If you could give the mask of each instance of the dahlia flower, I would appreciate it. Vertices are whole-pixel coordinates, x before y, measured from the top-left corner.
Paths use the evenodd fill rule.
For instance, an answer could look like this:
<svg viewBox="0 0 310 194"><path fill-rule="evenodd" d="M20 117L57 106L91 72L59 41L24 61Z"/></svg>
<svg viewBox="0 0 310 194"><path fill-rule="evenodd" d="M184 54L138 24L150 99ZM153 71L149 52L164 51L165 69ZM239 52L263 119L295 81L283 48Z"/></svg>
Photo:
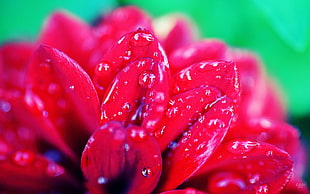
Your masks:
<svg viewBox="0 0 310 194"><path fill-rule="evenodd" d="M96 25L91 26L65 11L54 12L45 23L36 42L9 42L2 45L0 51L0 185L1 193L63 193L146 194L150 193L173 194L254 193L259 194L272 193L308 193L308 189L302 179L306 164L304 150L300 142L298 130L286 122L286 110L277 86L271 80L266 74L262 64L256 55L248 51L230 47L221 40L213 39L198 39L192 23L183 17L173 15L155 20L137 7L121 7L100 19Z"/></svg>

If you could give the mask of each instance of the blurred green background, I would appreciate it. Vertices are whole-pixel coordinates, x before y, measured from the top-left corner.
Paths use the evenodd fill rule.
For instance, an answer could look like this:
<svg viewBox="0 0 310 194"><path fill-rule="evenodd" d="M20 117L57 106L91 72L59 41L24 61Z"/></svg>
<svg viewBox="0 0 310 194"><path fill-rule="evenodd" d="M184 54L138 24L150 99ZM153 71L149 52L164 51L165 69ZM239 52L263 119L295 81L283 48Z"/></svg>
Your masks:
<svg viewBox="0 0 310 194"><path fill-rule="evenodd" d="M260 55L267 67L268 72L280 85L285 93L290 115L290 122L300 128L304 138L310 139L310 40L310 1L306 0L228 0L154 0L92 0L87 1L79 0L56 0L52 1L38 0L0 0L0 42L14 39L27 38L34 40L46 16L53 10L58 8L67 9L85 20L90 22L95 20L98 15L107 12L120 5L134 4L143 8L153 16L157 17L172 12L181 12L188 15L199 28L202 37L220 38L225 40L229 45L237 47L247 48L256 52Z"/></svg>

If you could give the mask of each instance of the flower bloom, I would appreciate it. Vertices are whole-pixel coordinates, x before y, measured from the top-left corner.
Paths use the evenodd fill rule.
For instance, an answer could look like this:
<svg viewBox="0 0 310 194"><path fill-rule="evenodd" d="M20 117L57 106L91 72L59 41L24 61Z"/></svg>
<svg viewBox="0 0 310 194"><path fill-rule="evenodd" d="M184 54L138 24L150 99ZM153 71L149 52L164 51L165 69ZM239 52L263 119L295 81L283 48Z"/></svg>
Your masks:
<svg viewBox="0 0 310 194"><path fill-rule="evenodd" d="M49 17L36 42L9 42L0 47L0 189L6 193L17 193L55 192L64 193L143 194L154 193L171 194L254 193L259 194L272 193L308 193L308 189L301 179L305 170L305 152L299 140L299 132L285 121L286 111L277 88L267 76L260 61L253 53L229 47L222 41L215 39L198 40L189 21L179 16L169 16L153 21L146 13L135 7L122 7L101 18L94 27L65 12L55 12Z"/></svg>

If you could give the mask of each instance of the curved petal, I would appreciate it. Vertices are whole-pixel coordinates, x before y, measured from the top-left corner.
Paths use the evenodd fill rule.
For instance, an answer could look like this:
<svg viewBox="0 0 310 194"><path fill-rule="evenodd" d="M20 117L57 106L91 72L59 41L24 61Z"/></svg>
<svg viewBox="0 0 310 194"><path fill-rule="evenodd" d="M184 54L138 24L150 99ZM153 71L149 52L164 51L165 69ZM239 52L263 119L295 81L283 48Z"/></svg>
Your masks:
<svg viewBox="0 0 310 194"><path fill-rule="evenodd" d="M216 87L221 90L221 91L235 102L235 104L238 104L240 96L239 75L236 66L233 62L229 61L214 60L208 60L210 61L205 61L193 64L186 68L181 70L173 76L173 91L175 94L197 87L201 85L207 85Z"/></svg>
<svg viewBox="0 0 310 194"><path fill-rule="evenodd" d="M152 31L151 23L151 19L145 12L138 8L133 6L124 6L126 7L121 7L115 10L101 18L99 22L94 28L93 30L98 42L99 42L98 46L95 51L92 55L91 63L96 64L113 45L116 44L119 39L125 34L136 30L139 28L144 28Z"/></svg>
<svg viewBox="0 0 310 194"><path fill-rule="evenodd" d="M167 55L169 56L173 51L179 48L184 47L194 42L196 37L196 32L192 29L195 29L195 27L185 16L179 15L171 14L154 20L153 24L156 36L159 38Z"/></svg>
<svg viewBox="0 0 310 194"><path fill-rule="evenodd" d="M41 46L34 54L30 62L26 79L26 87L25 102L31 115L36 127L43 133L46 138L53 142L53 139L63 145L68 144L73 148L81 146L81 141L86 141L90 133L97 128L99 120L99 102L97 94L93 85L90 79L80 66L63 53L53 48L46 46ZM73 131L76 135L75 138L71 138ZM83 148L76 148L78 150Z"/></svg>
<svg viewBox="0 0 310 194"><path fill-rule="evenodd" d="M235 139L220 146L216 151L189 182L185 183L201 190L205 190L210 193L222 193L233 192L242 194L245 193L249 194L252 193L279 193L289 181L292 175L293 169L293 162L288 154L284 151L270 144L242 139Z"/></svg>
<svg viewBox="0 0 310 194"><path fill-rule="evenodd" d="M150 136L146 130L137 126L133 126L126 128L119 122L113 121L101 126L92 136L89 140L83 152L81 162L81 167L87 180L87 185L90 191L94 193L105 193L110 194L114 193L145 194L152 192L158 181L161 174L162 163L161 154L154 139Z"/></svg>
<svg viewBox="0 0 310 194"><path fill-rule="evenodd" d="M233 112L233 104L229 98L225 97L218 100L215 104L210 107L209 111L199 118L197 122L187 131L183 135L173 148L167 151L167 155L164 159L163 174L161 178L158 190L161 191L165 191L176 188L178 186L195 173L209 158L222 141L232 121L234 115Z"/></svg>
<svg viewBox="0 0 310 194"><path fill-rule="evenodd" d="M41 31L38 41L39 44L45 44L58 49L64 52L71 58L78 62L89 75L93 75L94 71L94 66L90 66L89 62L90 58L90 55L97 44L92 31L91 27L78 18L72 15L67 12L61 11L55 12L49 17Z"/></svg>
<svg viewBox="0 0 310 194"><path fill-rule="evenodd" d="M207 86L203 86L201 87L192 89L177 95L173 96L169 102L164 117L160 121L155 131L153 131L154 136L162 152L163 151L168 148L168 145L179 137L179 135L189 129L199 118L205 114L214 103L222 97L221 92L217 89L213 87Z"/></svg>
<svg viewBox="0 0 310 194"><path fill-rule="evenodd" d="M64 167L58 164L47 159L41 155L28 150L17 150L13 152L8 152L6 153L0 152L0 156L1 160L0 165L1 172L0 174L1 190L13 193L25 192L25 191L33 193L40 192L62 192L75 191L77 192L80 187L77 183L66 171Z"/></svg>
<svg viewBox="0 0 310 194"><path fill-rule="evenodd" d="M99 96L103 96L107 91L108 87L111 83L116 75L124 68L132 62L144 58L150 58L157 62L160 66L161 65L165 74L169 73L169 69L167 60L166 56L161 47L157 39L153 35L150 31L141 29L126 34L110 49L102 59L97 66L95 73L94 80L95 85L99 94Z"/></svg>
<svg viewBox="0 0 310 194"><path fill-rule="evenodd" d="M191 44L180 48L172 52L169 56L170 67L171 69L172 75L176 73L182 69L186 68L191 65L195 63L198 63L202 61L211 60L223 60L225 59L226 51L227 47L225 43L219 40L213 39L207 39L202 41Z"/></svg>
<svg viewBox="0 0 310 194"><path fill-rule="evenodd" d="M0 47L0 86L14 87L23 88L24 86L24 81L26 69L26 65L31 55L34 50L34 44L29 42L11 42L5 44Z"/></svg>
<svg viewBox="0 0 310 194"><path fill-rule="evenodd" d="M197 190L193 188L185 188L187 189L174 190L170 191L162 192L159 194L207 194L207 193Z"/></svg>
<svg viewBox="0 0 310 194"><path fill-rule="evenodd" d="M134 124L141 125L148 130L153 129L157 122L161 119L164 114L164 111L169 98L168 76L164 64L149 58L146 58L138 60L131 63L118 73L104 98L101 107L102 114L101 123L103 123L112 120L116 120L121 121L127 124L133 123Z"/></svg>

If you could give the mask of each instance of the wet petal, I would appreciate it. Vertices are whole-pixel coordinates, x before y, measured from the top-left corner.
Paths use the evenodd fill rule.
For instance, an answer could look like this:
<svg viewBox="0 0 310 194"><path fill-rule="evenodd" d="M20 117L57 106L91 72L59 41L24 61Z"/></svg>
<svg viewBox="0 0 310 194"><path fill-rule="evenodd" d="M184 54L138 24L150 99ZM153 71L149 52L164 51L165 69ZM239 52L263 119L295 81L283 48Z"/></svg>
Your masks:
<svg viewBox="0 0 310 194"><path fill-rule="evenodd" d="M56 48L64 52L71 58L78 62L82 66L85 71L91 75L93 75L93 71L94 67L89 65L90 55L96 44L94 36L90 26L78 18L66 12L62 11L58 11L53 13L48 19L45 24L42 30L38 39L38 44L45 44Z"/></svg>
<svg viewBox="0 0 310 194"><path fill-rule="evenodd" d="M184 132L194 124L200 117L204 115L217 100L222 97L221 92L217 89L213 87L207 86L202 86L204 87L195 88L174 96L170 100L166 110L165 116L161 119L159 124L155 131L153 131L154 136L157 142L160 147L161 151L163 151L168 148L168 145L173 146L173 141L177 139L182 132Z"/></svg>
<svg viewBox="0 0 310 194"><path fill-rule="evenodd" d="M225 59L226 51L227 47L226 44L219 40L213 39L208 39L182 47L172 52L170 56L169 55L169 59L172 75L185 68L195 63L198 63L202 61L211 60L220 60Z"/></svg>
<svg viewBox="0 0 310 194"><path fill-rule="evenodd" d="M236 66L233 62L217 60L218 61L205 61L198 63L196 63L182 70L173 76L173 93L179 93L203 85L207 85L216 87L222 91L226 95L233 100L236 105L238 105L240 96L239 75Z"/></svg>
<svg viewBox="0 0 310 194"><path fill-rule="evenodd" d="M127 66L132 62L138 60L142 60L142 58L151 58L161 66L162 70L165 75L163 79L169 79L165 77L168 73L168 64L166 56L161 47L157 39L153 35L150 31L146 30L139 29L139 30L129 33L122 37L114 47L108 52L98 64L95 72L94 81L95 85L100 96L103 96L107 91L109 85L110 85L117 73Z"/></svg>
<svg viewBox="0 0 310 194"><path fill-rule="evenodd" d="M147 29L152 30L151 23L151 19L145 12L138 8L133 6L125 6L114 10L110 14L106 15L100 19L99 24L95 26L93 30L98 42L99 42L98 46L95 52L92 56L92 63L97 63L111 47L116 44L119 39L125 34L136 30L139 28L143 28Z"/></svg>
<svg viewBox="0 0 310 194"><path fill-rule="evenodd" d="M291 178L293 170L293 162L288 154L284 151L270 144L241 139L236 139L221 145L190 181L185 183L199 189L204 190L210 193L225 193L229 192L244 193L277 193L281 191Z"/></svg>
<svg viewBox="0 0 310 194"><path fill-rule="evenodd" d="M55 141L62 145L68 144L72 147L81 146L81 141L86 141L89 134L96 129L99 121L99 102L98 97L90 79L80 66L63 53L53 48L46 46L40 46L33 56L30 62L26 82L26 87L25 102L35 122L34 126L41 127L40 130L49 141ZM74 131L77 136L72 139L70 134Z"/></svg>
<svg viewBox="0 0 310 194"><path fill-rule="evenodd" d="M232 121L234 115L233 112L233 104L229 98L225 97L218 100L215 104L211 105L209 111L199 118L197 122L187 130L173 148L172 146L164 159L163 173L158 190L165 191L175 188L195 173L209 158L222 141Z"/></svg>
<svg viewBox="0 0 310 194"><path fill-rule="evenodd" d="M84 174L87 180L87 185L91 192L96 193L103 193L112 194L125 192L130 194L137 193L145 194L149 193L153 190L157 183L161 174L162 162L160 151L153 138L149 135L147 131L137 126L133 126L126 128L119 122L113 121L103 125L92 135L84 149L81 162L82 162L81 166Z"/></svg>
<svg viewBox="0 0 310 194"><path fill-rule="evenodd" d="M30 192L53 192L76 191L81 188L71 176L66 171L64 167L58 164L47 159L43 156L34 152L27 150L21 149L23 150L18 150L4 153L0 151L0 166L1 172L0 174L1 190L14 193L25 192L25 191Z"/></svg>
<svg viewBox="0 0 310 194"><path fill-rule="evenodd" d="M163 192L159 193L161 194L207 194L204 192L200 191L193 188L186 188L188 189L175 190Z"/></svg>

